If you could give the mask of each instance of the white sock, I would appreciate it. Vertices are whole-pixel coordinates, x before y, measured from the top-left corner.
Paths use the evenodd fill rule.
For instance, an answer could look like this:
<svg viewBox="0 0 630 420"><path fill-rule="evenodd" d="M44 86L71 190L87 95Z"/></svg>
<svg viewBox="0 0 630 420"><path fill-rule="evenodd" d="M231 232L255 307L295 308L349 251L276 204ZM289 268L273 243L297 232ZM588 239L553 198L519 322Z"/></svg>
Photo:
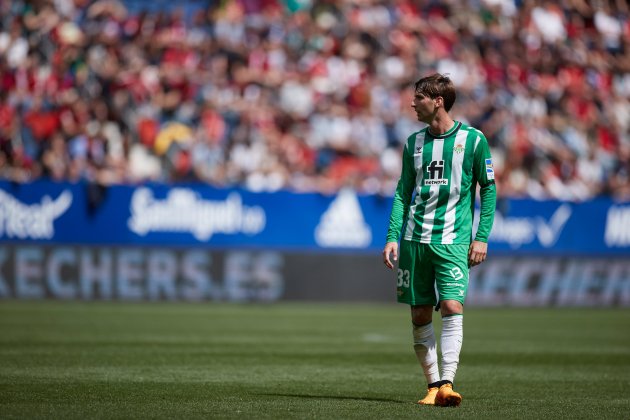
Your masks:
<svg viewBox="0 0 630 420"><path fill-rule="evenodd" d="M435 335L432 323L422 326L413 325L414 349L418 360L422 367L428 384L440 381Z"/></svg>
<svg viewBox="0 0 630 420"><path fill-rule="evenodd" d="M452 315L442 319L441 349L442 357L442 372L441 376L442 380L447 380L453 383L458 364L463 338L463 315Z"/></svg>

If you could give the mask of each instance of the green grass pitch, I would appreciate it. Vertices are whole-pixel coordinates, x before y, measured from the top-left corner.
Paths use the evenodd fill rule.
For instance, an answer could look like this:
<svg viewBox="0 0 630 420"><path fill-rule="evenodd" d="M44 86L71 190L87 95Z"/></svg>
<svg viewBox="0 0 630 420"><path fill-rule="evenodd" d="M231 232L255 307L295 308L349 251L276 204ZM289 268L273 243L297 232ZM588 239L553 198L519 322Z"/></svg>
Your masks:
<svg viewBox="0 0 630 420"><path fill-rule="evenodd" d="M408 310L404 305L346 304L274 304L270 305L135 303L19 302L0 302L0 418L202 418L285 419L289 418L362 419L444 418L455 419L556 419L630 419L630 310L585 309L467 309L464 320L465 338L455 388L464 395L460 408L421 407L413 403L423 395L424 380L412 349Z"/></svg>

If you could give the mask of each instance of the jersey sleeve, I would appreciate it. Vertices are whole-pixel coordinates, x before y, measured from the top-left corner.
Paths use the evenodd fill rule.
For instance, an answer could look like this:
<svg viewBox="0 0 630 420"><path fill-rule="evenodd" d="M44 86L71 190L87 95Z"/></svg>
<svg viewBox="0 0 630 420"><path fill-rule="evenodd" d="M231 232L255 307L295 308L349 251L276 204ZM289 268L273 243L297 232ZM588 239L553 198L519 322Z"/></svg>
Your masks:
<svg viewBox="0 0 630 420"><path fill-rule="evenodd" d="M389 242L398 242L401 234L402 227L408 215L409 208L415 185L416 174L413 156L409 149L409 144L413 136L411 136L406 143L403 151L402 160L402 169L400 178L398 182L393 201L386 241Z"/></svg>
<svg viewBox="0 0 630 420"><path fill-rule="evenodd" d="M487 243L493 223L496 204L496 192L495 177L492 159L488 143L484 135L480 133L479 141L475 150L474 157L473 170L476 182L480 185L480 218L475 240Z"/></svg>

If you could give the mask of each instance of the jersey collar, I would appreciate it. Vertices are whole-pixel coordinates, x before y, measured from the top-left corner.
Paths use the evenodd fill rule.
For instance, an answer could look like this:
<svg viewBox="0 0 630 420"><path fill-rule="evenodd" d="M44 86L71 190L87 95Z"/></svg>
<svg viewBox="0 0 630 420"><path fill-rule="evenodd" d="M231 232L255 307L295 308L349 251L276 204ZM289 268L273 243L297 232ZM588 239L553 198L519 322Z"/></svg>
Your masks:
<svg viewBox="0 0 630 420"><path fill-rule="evenodd" d="M452 135L457 131L458 131L461 126L462 122L454 121L454 123L453 127L446 132L442 134L438 135L432 134L430 130L427 126L427 133L432 137L436 139L443 139L448 137Z"/></svg>

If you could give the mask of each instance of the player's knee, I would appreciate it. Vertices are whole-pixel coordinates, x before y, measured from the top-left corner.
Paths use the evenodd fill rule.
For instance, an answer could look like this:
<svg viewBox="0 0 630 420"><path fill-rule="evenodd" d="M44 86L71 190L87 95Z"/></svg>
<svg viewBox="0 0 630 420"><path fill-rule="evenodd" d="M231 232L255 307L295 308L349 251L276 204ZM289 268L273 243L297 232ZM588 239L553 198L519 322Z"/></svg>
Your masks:
<svg viewBox="0 0 630 420"><path fill-rule="evenodd" d="M428 324L432 321L432 306L424 305L420 306L413 306L411 309L411 313L412 321L415 325L420 326Z"/></svg>
<svg viewBox="0 0 630 420"><path fill-rule="evenodd" d="M457 314L463 314L463 306L461 302L454 300L446 300L440 302L441 310L441 315L443 316Z"/></svg>

